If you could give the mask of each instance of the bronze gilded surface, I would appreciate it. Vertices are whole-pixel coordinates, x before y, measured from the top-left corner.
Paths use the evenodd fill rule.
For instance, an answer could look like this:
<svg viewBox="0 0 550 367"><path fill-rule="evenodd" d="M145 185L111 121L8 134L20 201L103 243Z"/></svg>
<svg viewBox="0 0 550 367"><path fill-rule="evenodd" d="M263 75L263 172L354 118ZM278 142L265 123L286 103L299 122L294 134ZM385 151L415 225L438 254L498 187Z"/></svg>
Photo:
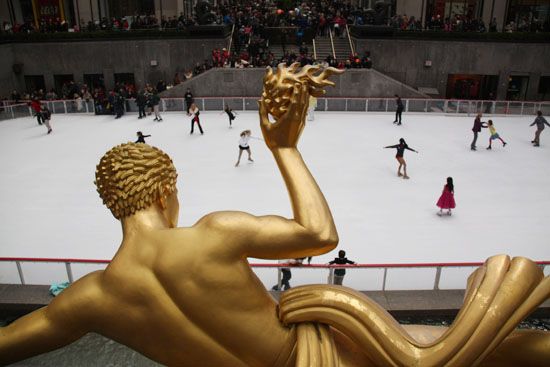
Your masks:
<svg viewBox="0 0 550 367"><path fill-rule="evenodd" d="M234 211L208 213L190 228L177 227L179 204L175 182L177 174L170 158L159 149L143 144L127 143L113 148L102 158L96 172L96 185L103 201L122 225L123 241L107 269L89 274L71 285L47 306L23 317L0 330L0 364L4 365L67 345L89 332L96 332L128 346L156 361L171 366L327 366L550 366L550 333L535 331L515 331L516 325L550 295L550 281L533 262L524 258L492 257L469 277L464 306L451 327L401 326L382 308L362 294L342 286L318 285L298 287L284 293L278 306L252 271L247 261L248 257L277 260L324 254L336 248L338 237L328 204L298 151L297 144L304 128L309 96L322 96L326 86L335 85L327 79L341 70L295 65L267 70L259 106L260 122L264 138L277 163L289 193L294 217L289 219L273 215L257 216Z"/></svg>

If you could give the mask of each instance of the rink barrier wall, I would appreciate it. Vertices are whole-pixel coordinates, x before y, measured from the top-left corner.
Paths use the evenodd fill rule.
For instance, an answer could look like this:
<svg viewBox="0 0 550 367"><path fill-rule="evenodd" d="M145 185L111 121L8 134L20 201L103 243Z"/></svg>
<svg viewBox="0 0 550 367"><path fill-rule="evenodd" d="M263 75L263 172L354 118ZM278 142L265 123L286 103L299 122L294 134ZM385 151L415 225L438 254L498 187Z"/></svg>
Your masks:
<svg viewBox="0 0 550 367"><path fill-rule="evenodd" d="M550 116L550 102L532 101L504 101L482 100L430 99L403 98L404 109L403 113L420 113L462 115L473 115L479 112L492 115L535 115L536 111L542 111L543 115ZM332 97L330 98L318 98L315 111L373 112L378 113L395 112L396 107L395 98L372 98ZM222 111L225 105L229 105L234 111L258 111L258 97L196 97L195 102L201 111ZM71 114L76 113L91 114L95 113L94 101L60 100L42 101L53 114ZM15 103L11 101L2 101L0 108L0 120L14 119L24 117L34 116L33 111L28 103ZM186 112L184 98L162 98L160 106L162 112ZM138 109L134 99L126 99L125 104L125 112L130 113L137 113Z"/></svg>
<svg viewBox="0 0 550 367"><path fill-rule="evenodd" d="M275 263L249 263L250 267L254 269L271 268L277 270L277 283L280 290L281 286L282 275L281 268L290 268L306 270L317 269L328 269L327 284L334 284L334 269L348 269L354 271L360 269L383 269L383 276L380 290L386 291L388 272L394 269L413 269L426 268L435 269L435 273L433 281L433 290L439 290L443 270L447 270L453 268L475 268L483 265L483 262L455 262L451 263L443 262L437 263L384 263L343 265L332 264L303 264L299 265ZM22 263L51 263L64 265L67 277L67 281L71 283L75 281L75 276L73 275L72 264L81 264L108 265L112 260L92 259L56 258L38 258L16 257L0 257L0 263L5 263L14 264L17 270L20 285L26 284ZM550 265L550 261L537 261L535 262L545 273L545 268Z"/></svg>

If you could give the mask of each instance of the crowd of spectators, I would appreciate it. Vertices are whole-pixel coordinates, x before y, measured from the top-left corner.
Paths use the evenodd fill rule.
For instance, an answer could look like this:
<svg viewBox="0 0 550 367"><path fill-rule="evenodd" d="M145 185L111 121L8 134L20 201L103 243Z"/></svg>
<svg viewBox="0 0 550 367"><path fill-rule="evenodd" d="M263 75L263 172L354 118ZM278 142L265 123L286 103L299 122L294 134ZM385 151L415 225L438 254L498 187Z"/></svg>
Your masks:
<svg viewBox="0 0 550 367"><path fill-rule="evenodd" d="M445 18L437 14L426 20L424 26L419 19L402 14L390 16L388 6L378 2L373 9L366 9L352 5L350 1L338 0L328 2L308 0L298 3L293 7L282 9L278 7L276 2L269 0L243 0L238 2L221 1L214 5L199 1L193 15L181 14L177 16L161 16L159 20L155 15L138 15L97 19L86 23L82 19L80 25L70 24L60 18L41 21L37 28L31 19L22 24L3 22L2 31L10 33L43 32L41 33L120 30L125 31L147 29L171 29L180 30L190 26L206 24L224 24L235 25L238 36L246 37L254 34L266 40L263 29L271 27L293 27L298 36L307 29L312 30L316 36L325 36L330 28L336 36L343 36L347 25L387 25L403 31L437 30L441 31L476 32L497 31L496 18L486 25L483 20L464 14L456 14ZM522 16L517 23L512 21L503 28L504 32L531 32L550 31L550 24L548 20L544 21L532 16Z"/></svg>
<svg viewBox="0 0 550 367"><path fill-rule="evenodd" d="M426 20L426 24L423 26L421 21L413 16L409 17L405 14L403 15L396 15L390 18L389 24L392 28L404 31L420 31L425 30L451 32L476 32L480 33L487 32L498 32L498 26L496 18L492 19L488 27L482 19L459 14L444 18L438 15ZM514 21L509 22L502 31L510 33L515 32L550 32L550 21L543 22L535 18L522 17L517 25Z"/></svg>

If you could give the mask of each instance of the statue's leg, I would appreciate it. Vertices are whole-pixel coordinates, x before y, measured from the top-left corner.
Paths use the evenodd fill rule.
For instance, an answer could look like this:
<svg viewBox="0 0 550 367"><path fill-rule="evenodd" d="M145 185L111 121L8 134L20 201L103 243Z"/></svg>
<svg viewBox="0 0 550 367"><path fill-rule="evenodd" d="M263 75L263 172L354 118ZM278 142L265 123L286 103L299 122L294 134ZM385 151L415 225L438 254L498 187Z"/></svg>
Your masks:
<svg viewBox="0 0 550 367"><path fill-rule="evenodd" d="M47 352L72 343L85 334L67 326L59 323L48 315L48 305L34 312L23 317L6 327L0 329L0 365L4 365L28 358L32 356Z"/></svg>
<svg viewBox="0 0 550 367"><path fill-rule="evenodd" d="M6 327L0 328L0 365L5 365L43 353L68 345L86 334L89 330L89 325L98 315L100 308L95 300L102 298L98 280L99 276L96 272L85 277L72 285L55 298L49 305L22 317Z"/></svg>

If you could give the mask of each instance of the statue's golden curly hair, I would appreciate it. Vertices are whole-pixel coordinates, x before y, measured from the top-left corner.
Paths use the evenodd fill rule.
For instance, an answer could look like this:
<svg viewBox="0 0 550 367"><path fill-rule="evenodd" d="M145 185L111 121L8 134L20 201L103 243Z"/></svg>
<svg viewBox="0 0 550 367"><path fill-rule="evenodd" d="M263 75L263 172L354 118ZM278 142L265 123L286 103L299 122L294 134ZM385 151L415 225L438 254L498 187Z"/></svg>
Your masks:
<svg viewBox="0 0 550 367"><path fill-rule="evenodd" d="M111 211L115 218L120 219L132 215L139 210L146 209L158 200L171 194L175 191L177 174L171 158L158 148L139 143L126 143L114 147L103 156L96 168L96 178L95 183L99 194L104 203Z"/></svg>

